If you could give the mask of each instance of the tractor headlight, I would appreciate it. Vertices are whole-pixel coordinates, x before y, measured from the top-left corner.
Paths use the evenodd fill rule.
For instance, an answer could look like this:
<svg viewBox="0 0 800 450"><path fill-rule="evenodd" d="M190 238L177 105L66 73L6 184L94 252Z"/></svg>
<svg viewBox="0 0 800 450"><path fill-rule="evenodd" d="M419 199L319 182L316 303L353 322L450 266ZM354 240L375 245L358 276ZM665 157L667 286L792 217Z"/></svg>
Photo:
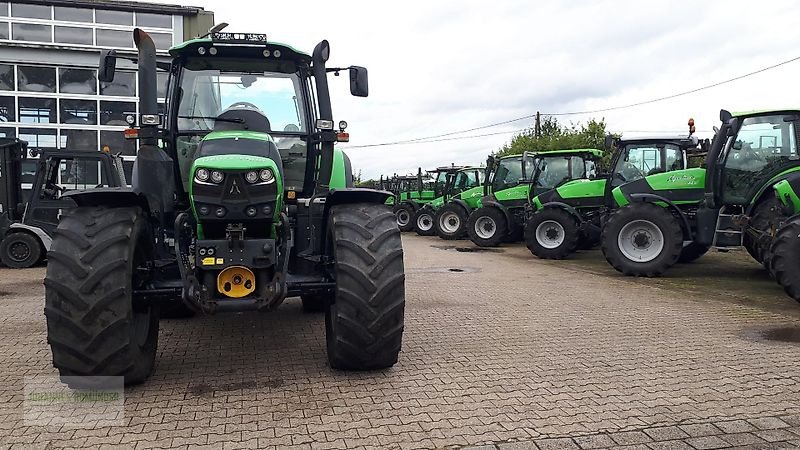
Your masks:
<svg viewBox="0 0 800 450"><path fill-rule="evenodd" d="M247 182L252 184L257 182L259 178L259 174L255 171L250 171L245 174L245 179Z"/></svg>
<svg viewBox="0 0 800 450"><path fill-rule="evenodd" d="M207 169L201 168L196 171L195 176L196 180L202 182L207 182L209 178L209 172Z"/></svg>
<svg viewBox="0 0 800 450"><path fill-rule="evenodd" d="M215 170L210 172L210 177L211 181L217 184L221 183L223 181L224 177L223 173L219 171Z"/></svg>
<svg viewBox="0 0 800 450"><path fill-rule="evenodd" d="M259 178L264 182L269 183L273 181L275 177L274 176L273 172L269 169L262 169L259 174Z"/></svg>

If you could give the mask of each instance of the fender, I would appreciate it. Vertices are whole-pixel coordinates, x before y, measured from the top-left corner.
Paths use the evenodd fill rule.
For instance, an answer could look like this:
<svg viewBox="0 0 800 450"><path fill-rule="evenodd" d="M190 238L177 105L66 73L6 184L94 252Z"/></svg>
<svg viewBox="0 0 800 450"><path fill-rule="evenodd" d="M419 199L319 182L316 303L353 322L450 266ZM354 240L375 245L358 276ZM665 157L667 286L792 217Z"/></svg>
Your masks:
<svg viewBox="0 0 800 450"><path fill-rule="evenodd" d="M328 242L327 229L330 211L330 207L343 204L366 203L384 205L387 211L391 213L392 209L391 205L385 205L387 199L393 197L393 193L387 191L365 188L332 189L325 197L319 197L309 200L312 205L323 204L322 228L323 242Z"/></svg>
<svg viewBox="0 0 800 450"><path fill-rule="evenodd" d="M21 223L12 223L9 227L9 234L14 230L20 230L17 232L23 232L35 235L39 240L45 250L45 251L49 251L52 243L52 238L43 230L41 228L23 224Z"/></svg>
<svg viewBox="0 0 800 450"><path fill-rule="evenodd" d="M506 224L512 224L513 220L508 210L505 206L498 202L493 200L481 200L482 207L488 207L490 206L499 209L503 214L506 220Z"/></svg>
<svg viewBox="0 0 800 450"><path fill-rule="evenodd" d="M663 202L667 204L670 209L678 214L681 219L681 226L685 236L692 238L691 226L690 225L687 217L673 202L659 195L648 193L635 193L630 195L632 201L649 202L653 203L656 202Z"/></svg>
<svg viewBox="0 0 800 450"><path fill-rule="evenodd" d="M566 211L575 218L578 223L581 224L584 222L581 216L573 206L567 204L562 202L553 201L542 204L542 209L547 208L558 208L562 209Z"/></svg>
<svg viewBox="0 0 800 450"><path fill-rule="evenodd" d="M132 188L124 187L110 187L108 188L98 188L81 191L67 192L62 196L72 199L79 207L90 206L125 207L136 206L141 207L147 212L151 211L150 205L146 197L142 194L134 192Z"/></svg>
<svg viewBox="0 0 800 450"><path fill-rule="evenodd" d="M470 209L466 202L463 200L459 198L455 198L451 200L453 203L457 204L463 208L465 213L469 213Z"/></svg>

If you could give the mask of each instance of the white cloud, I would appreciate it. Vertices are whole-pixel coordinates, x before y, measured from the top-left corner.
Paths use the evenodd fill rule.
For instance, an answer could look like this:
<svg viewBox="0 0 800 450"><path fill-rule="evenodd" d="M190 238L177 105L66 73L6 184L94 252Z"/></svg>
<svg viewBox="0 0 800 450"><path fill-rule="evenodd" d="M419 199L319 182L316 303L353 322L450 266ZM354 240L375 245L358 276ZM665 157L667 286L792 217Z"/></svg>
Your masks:
<svg viewBox="0 0 800 450"><path fill-rule="evenodd" d="M474 1L466 0L386 2L366 1L327 1L261 2L238 0L197 0L189 2L215 12L217 22L229 22L231 31L266 32L270 38L310 52L318 41L328 38L332 48L330 65L364 65L370 70L370 98L349 97L346 77L332 78L335 118L349 121L352 145L395 141L474 127L532 113L586 110L633 103L709 84L797 56L796 25L800 16L794 1L778 0L769 2L729 1L573 1L533 2L521 0ZM719 108L737 110L800 106L797 80L800 75L800 61L781 68L703 92L651 105L594 115L605 118L613 131L684 131L688 117L694 117L699 131L707 135L717 123ZM487 154L509 140L510 134L468 140L348 150L355 169L362 169L365 177L408 172L453 162L479 164ZM489 132L511 130L531 124L522 122L485 130ZM565 121L586 121L589 116L570 116Z"/></svg>

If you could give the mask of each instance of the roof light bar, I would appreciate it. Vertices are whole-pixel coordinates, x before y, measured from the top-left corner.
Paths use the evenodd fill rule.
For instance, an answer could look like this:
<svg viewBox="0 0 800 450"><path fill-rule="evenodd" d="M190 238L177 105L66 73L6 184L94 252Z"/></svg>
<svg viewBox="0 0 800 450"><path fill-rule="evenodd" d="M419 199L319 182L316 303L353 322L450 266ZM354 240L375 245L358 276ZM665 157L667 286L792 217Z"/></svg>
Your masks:
<svg viewBox="0 0 800 450"><path fill-rule="evenodd" d="M223 32L213 33L211 37L213 41L237 41L258 42L267 43L267 34L247 33L237 33Z"/></svg>

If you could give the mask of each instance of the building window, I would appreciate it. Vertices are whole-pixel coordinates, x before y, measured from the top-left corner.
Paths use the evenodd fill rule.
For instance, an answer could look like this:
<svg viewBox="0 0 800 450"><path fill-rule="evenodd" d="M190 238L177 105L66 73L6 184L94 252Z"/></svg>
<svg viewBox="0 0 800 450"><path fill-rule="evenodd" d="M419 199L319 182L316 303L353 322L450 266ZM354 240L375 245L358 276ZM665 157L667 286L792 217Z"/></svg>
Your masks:
<svg viewBox="0 0 800 450"><path fill-rule="evenodd" d="M136 13L136 25L144 27L167 28L172 28L172 16L166 15L146 13Z"/></svg>
<svg viewBox="0 0 800 450"><path fill-rule="evenodd" d="M16 135L15 129L13 128L4 127L0 127L0 138L14 138Z"/></svg>
<svg viewBox="0 0 800 450"><path fill-rule="evenodd" d="M125 140L123 131L110 131L100 130L100 146L103 151L108 151L113 154L120 153L125 156L136 156L136 147L135 140Z"/></svg>
<svg viewBox="0 0 800 450"><path fill-rule="evenodd" d="M158 50L168 50L172 45L172 34L166 33L159 33L151 32L149 34L153 40L155 45Z"/></svg>
<svg viewBox="0 0 800 450"><path fill-rule="evenodd" d="M51 30L51 26L47 25L23 23L12 23L12 36L13 40L29 41L34 42L43 42L48 43L52 42Z"/></svg>
<svg viewBox="0 0 800 450"><path fill-rule="evenodd" d="M18 90L32 92L47 92L56 93L56 79L55 68L51 67L25 66L18 66Z"/></svg>
<svg viewBox="0 0 800 450"><path fill-rule="evenodd" d="M70 124L97 125L97 106L96 101L92 100L60 99L60 123Z"/></svg>
<svg viewBox="0 0 800 450"><path fill-rule="evenodd" d="M59 148L68 150L79 151L97 151L98 145L97 130L62 129L59 142Z"/></svg>
<svg viewBox="0 0 800 450"><path fill-rule="evenodd" d="M0 122L15 122L15 112L14 97L8 96L0 96Z"/></svg>
<svg viewBox="0 0 800 450"><path fill-rule="evenodd" d="M93 13L92 9L65 7L56 6L54 9L54 18L58 21L76 22L93 23Z"/></svg>
<svg viewBox="0 0 800 450"><path fill-rule="evenodd" d="M96 45L101 47L122 48L130 48L134 46L132 32L128 31L109 30L103 29L96 29Z"/></svg>
<svg viewBox="0 0 800 450"><path fill-rule="evenodd" d="M157 98L166 98L169 78L169 73L165 72L157 72Z"/></svg>
<svg viewBox="0 0 800 450"><path fill-rule="evenodd" d="M9 24L6 22L0 22L0 39L4 39L7 40L10 38L9 29Z"/></svg>
<svg viewBox="0 0 800 450"><path fill-rule="evenodd" d="M54 32L54 39L56 43L76 44L85 45L93 45L93 37L91 28L76 27L56 26Z"/></svg>
<svg viewBox="0 0 800 450"><path fill-rule="evenodd" d="M28 142L28 148L31 150L36 150L53 149L57 148L56 141L57 131L54 129L26 128L19 128L19 138Z"/></svg>
<svg viewBox="0 0 800 450"><path fill-rule="evenodd" d="M133 13L126 11L107 10L95 9L95 15L96 23L119 25L127 25L129 26L133 24Z"/></svg>
<svg viewBox="0 0 800 450"><path fill-rule="evenodd" d="M90 95L96 94L97 90L97 79L95 70L83 69L59 68L59 91L62 93Z"/></svg>
<svg viewBox="0 0 800 450"><path fill-rule="evenodd" d="M11 91L14 90L14 66L10 64L0 64L0 90L7 90Z"/></svg>
<svg viewBox="0 0 800 450"><path fill-rule="evenodd" d="M51 98L42 98L18 97L19 107L18 115L20 123L57 123L56 110L56 100Z"/></svg>
<svg viewBox="0 0 800 450"><path fill-rule="evenodd" d="M7 17L8 15L8 3L6 2L0 2L0 17Z"/></svg>
<svg viewBox="0 0 800 450"><path fill-rule="evenodd" d="M115 72L114 81L107 83L101 83L100 90L101 95L120 96L136 96L136 74L132 72L119 72Z"/></svg>
<svg viewBox="0 0 800 450"><path fill-rule="evenodd" d="M126 116L130 115L136 116L136 103L131 102L100 101L100 121L101 125L127 126Z"/></svg>
<svg viewBox="0 0 800 450"><path fill-rule="evenodd" d="M39 19L52 19L50 6L33 4L17 3L11 3L11 12L12 16L17 17Z"/></svg>

